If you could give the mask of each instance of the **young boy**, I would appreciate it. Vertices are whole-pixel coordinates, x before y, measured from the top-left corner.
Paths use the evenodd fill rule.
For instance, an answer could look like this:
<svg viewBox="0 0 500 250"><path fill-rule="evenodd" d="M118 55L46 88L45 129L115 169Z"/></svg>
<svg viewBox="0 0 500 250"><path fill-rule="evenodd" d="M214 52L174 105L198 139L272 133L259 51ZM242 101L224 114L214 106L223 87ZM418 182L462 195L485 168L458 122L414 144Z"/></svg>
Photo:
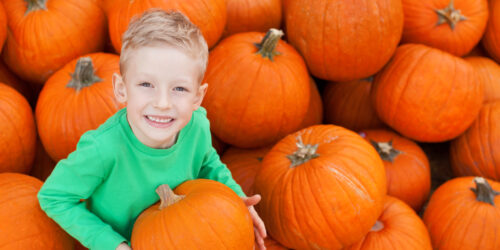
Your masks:
<svg viewBox="0 0 500 250"><path fill-rule="evenodd" d="M257 246L264 248L263 240L266 236L264 225L253 207L261 199L258 195L246 198L239 185L232 179L231 174L222 162L211 144L211 137L206 112L200 105L207 88L207 84L201 84L206 67L208 55L207 45L200 31L183 15L177 12L166 13L160 10L147 12L131 23L123 38L120 65L121 76L116 73L113 77L114 92L118 101L126 103L126 108L119 111L98 128L82 135L75 151L59 162L38 193L41 208L69 234L91 249L131 249L127 243L130 238L134 222L141 212L159 200L155 190L160 184L168 184L172 189L185 181L200 178L212 179L224 183L238 194L249 208L254 223ZM80 199L85 199L88 206Z"/></svg>

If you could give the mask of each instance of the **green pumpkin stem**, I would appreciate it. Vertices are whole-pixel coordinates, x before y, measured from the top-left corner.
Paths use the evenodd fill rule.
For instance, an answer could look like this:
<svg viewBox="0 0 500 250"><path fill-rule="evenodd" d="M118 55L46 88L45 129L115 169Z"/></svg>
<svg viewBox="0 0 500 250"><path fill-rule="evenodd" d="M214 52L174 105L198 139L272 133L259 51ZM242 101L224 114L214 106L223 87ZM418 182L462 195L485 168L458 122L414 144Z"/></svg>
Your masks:
<svg viewBox="0 0 500 250"><path fill-rule="evenodd" d="M496 195L500 195L500 192L493 190L492 188L485 178L481 177L476 177L473 179L476 185L476 188L471 188L471 189L476 195L476 200L482 202L488 203L494 206L495 206L494 200Z"/></svg>
<svg viewBox="0 0 500 250"><path fill-rule="evenodd" d="M257 53L258 54L262 55L262 57L266 58L266 57L273 61L274 57L275 56L281 54L275 50L278 43L280 39L284 34L283 31L272 28L266 33L260 44L255 44L255 46L259 49Z"/></svg>
<svg viewBox="0 0 500 250"><path fill-rule="evenodd" d="M384 226L383 222L382 222L378 220L377 220L375 224L374 224L370 230L372 232L377 232L382 230L383 228L384 230Z"/></svg>
<svg viewBox="0 0 500 250"><path fill-rule="evenodd" d="M437 14L439 19L437 25L440 25L446 22L447 23L449 24L452 30L454 29L457 23L461 21L467 20L469 19L461 14L461 10L458 10L454 8L454 0L450 0L450 2L448 6L443 9L434 9Z"/></svg>
<svg viewBox="0 0 500 250"><path fill-rule="evenodd" d="M47 10L46 5L46 1L48 0L25 0L26 3L27 1L27 9L25 13L26 14L27 14L32 11L41 10Z"/></svg>
<svg viewBox="0 0 500 250"><path fill-rule="evenodd" d="M377 142L373 140L369 140L372 145L376 150L382 159L382 160L387 161L393 163L395 158L400 154L403 152L397 150L393 148L392 144L392 140L388 142Z"/></svg>
<svg viewBox="0 0 500 250"><path fill-rule="evenodd" d="M297 142L296 144L298 149L292 154L287 156L287 157L291 162L291 167L295 167L304 163L312 159L319 157L319 154L316 153L319 144L312 145L308 144L304 144L300 135L298 136L297 137Z"/></svg>
<svg viewBox="0 0 500 250"><path fill-rule="evenodd" d="M77 92L78 91L93 84L97 82L101 82L102 79L95 75L95 70L93 66L91 58L87 57L83 57L78 60L75 69L74 73L71 74L71 78L70 82L65 87L75 88Z"/></svg>
<svg viewBox="0 0 500 250"><path fill-rule="evenodd" d="M184 198L185 198L185 195L176 195L169 186L168 184L161 184L156 190L156 192L160 198L161 204L160 202L159 210L161 210L165 208L178 202Z"/></svg>

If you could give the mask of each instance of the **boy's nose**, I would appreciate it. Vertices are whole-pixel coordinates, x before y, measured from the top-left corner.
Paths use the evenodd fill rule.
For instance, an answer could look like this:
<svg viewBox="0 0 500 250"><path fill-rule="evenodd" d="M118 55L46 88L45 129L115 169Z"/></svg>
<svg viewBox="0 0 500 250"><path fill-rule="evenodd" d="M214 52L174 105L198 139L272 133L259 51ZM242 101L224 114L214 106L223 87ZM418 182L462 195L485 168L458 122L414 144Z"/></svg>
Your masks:
<svg viewBox="0 0 500 250"><path fill-rule="evenodd" d="M164 93L159 93L156 99L155 103L155 107L160 109L164 109L172 107L171 106L170 98L169 98L168 94Z"/></svg>

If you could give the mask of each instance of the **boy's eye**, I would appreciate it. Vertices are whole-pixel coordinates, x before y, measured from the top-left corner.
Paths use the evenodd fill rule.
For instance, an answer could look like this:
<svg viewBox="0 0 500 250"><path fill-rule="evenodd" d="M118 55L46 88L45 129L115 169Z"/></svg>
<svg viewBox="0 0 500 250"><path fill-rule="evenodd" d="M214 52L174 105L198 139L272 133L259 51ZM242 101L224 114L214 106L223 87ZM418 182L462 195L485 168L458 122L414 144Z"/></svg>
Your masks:
<svg viewBox="0 0 500 250"><path fill-rule="evenodd" d="M139 84L141 86L146 87L150 87L153 85L148 82L143 82Z"/></svg>
<svg viewBox="0 0 500 250"><path fill-rule="evenodd" d="M175 87L174 90L177 91L185 91L187 90L183 87Z"/></svg>

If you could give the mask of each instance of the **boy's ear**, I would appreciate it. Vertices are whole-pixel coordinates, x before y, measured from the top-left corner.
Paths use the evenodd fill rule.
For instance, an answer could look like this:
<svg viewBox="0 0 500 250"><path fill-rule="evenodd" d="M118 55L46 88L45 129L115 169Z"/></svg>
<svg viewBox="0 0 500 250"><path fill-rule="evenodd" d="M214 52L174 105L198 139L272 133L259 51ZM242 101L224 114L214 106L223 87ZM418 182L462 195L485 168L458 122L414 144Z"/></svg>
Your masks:
<svg viewBox="0 0 500 250"><path fill-rule="evenodd" d="M126 87L124 82L122 76L117 73L114 73L112 77L113 88L115 97L117 101L121 103L125 103L127 100L127 96Z"/></svg>
<svg viewBox="0 0 500 250"><path fill-rule="evenodd" d="M203 83L205 84L200 85L198 89L198 91L196 95L194 104L193 109L194 110L198 109L200 107L207 90L208 85L207 83Z"/></svg>

